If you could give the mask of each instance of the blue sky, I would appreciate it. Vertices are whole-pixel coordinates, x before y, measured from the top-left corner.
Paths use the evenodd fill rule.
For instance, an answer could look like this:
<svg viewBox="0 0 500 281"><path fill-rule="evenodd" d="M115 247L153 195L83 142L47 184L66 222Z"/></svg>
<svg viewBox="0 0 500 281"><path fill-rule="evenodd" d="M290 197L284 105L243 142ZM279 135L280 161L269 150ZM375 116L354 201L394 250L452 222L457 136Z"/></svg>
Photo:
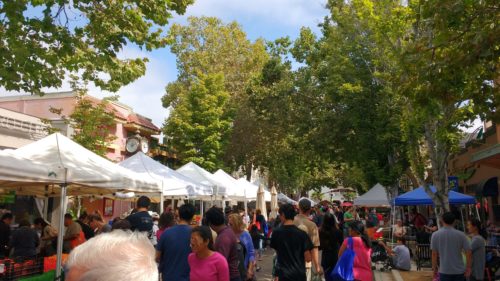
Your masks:
<svg viewBox="0 0 500 281"><path fill-rule="evenodd" d="M212 16L220 18L225 22L237 21L246 33L249 39L254 40L260 37L271 40L284 36L297 37L301 27L306 25L319 33L317 26L327 14L325 7L326 0L255 0L251 1L245 0L198 0L193 5L189 6L185 15L173 17L171 23L186 24L188 16ZM149 58L146 75L119 91L120 101L133 107L135 111L153 119L156 125L161 126L168 114L167 110L162 107L160 98L164 95L167 83L175 80L177 73L175 58L167 48L156 50L150 53L144 52L133 46L127 46L122 53L122 57L130 57L145 56ZM99 97L104 95L98 89L92 88L89 93Z"/></svg>
<svg viewBox="0 0 500 281"><path fill-rule="evenodd" d="M284 36L297 37L302 26L307 26L319 33L319 29L317 26L327 14L325 7L326 0L255 0L251 1L245 0L197 0L193 5L189 6L185 15L173 17L171 23L186 24L188 16L212 16L220 18L225 22L238 21L250 40L254 40L260 37L271 40ZM175 56L171 54L168 48L160 49L150 52L143 51L134 46L126 46L120 54L122 58L143 57L149 57L146 75L119 90L120 101L130 106L138 113L153 119L154 123L161 127L165 119L168 115L168 111L161 106L161 98L165 93L165 86L170 82L175 80L177 75ZM103 92L90 84L89 89L90 94L97 97L103 97L109 93ZM58 89L47 89L48 92L71 90L68 84ZM6 93L0 89L0 94Z"/></svg>

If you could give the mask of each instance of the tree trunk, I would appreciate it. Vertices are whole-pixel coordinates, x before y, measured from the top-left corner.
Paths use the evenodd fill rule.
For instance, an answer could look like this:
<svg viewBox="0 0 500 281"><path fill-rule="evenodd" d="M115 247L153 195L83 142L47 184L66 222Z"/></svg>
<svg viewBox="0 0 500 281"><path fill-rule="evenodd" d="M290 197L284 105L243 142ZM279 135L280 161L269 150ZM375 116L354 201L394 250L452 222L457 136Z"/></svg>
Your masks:
<svg viewBox="0 0 500 281"><path fill-rule="evenodd" d="M447 163L449 152L447 145L438 139L437 132L439 125L439 121L431 120L424 125L425 132L424 137L428 151L428 154L431 166L432 174L432 182L436 189L436 193L432 192L428 183L424 184L425 191L432 199L439 214L440 215L442 211L450 211L448 196L449 189L447 177Z"/></svg>
<svg viewBox="0 0 500 281"><path fill-rule="evenodd" d="M245 168L246 176L247 181L251 182L252 173L253 167L253 163L248 163Z"/></svg>

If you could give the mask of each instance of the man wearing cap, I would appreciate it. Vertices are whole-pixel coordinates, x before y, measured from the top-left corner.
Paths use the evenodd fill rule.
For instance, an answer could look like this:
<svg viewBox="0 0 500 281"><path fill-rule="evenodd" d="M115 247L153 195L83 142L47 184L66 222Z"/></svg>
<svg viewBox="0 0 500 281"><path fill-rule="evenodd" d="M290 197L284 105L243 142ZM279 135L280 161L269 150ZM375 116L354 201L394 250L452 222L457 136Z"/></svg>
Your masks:
<svg viewBox="0 0 500 281"><path fill-rule="evenodd" d="M321 274L322 270L319 261L319 255L318 250L320 245L319 234L318 228L315 223L310 220L309 217L311 210L311 201L305 198L299 201L299 213L294 219L294 224L300 229L306 232L311 240L314 248L310 251L312 259L312 264L311 266L311 262L306 263L306 268L307 280L310 281L312 276L311 272L311 268L313 264L317 274Z"/></svg>

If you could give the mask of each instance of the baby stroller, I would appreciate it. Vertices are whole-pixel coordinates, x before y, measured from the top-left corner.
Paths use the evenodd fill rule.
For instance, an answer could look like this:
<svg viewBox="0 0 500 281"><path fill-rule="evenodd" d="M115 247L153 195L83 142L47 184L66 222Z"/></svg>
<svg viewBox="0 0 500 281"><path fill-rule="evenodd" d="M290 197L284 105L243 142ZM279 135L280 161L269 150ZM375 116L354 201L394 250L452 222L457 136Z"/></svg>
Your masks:
<svg viewBox="0 0 500 281"><path fill-rule="evenodd" d="M373 264L374 262L374 266L372 266L372 269L376 270L385 271L389 271L392 267L392 263L391 258L388 254L385 248L376 241L372 241L372 248L371 259Z"/></svg>

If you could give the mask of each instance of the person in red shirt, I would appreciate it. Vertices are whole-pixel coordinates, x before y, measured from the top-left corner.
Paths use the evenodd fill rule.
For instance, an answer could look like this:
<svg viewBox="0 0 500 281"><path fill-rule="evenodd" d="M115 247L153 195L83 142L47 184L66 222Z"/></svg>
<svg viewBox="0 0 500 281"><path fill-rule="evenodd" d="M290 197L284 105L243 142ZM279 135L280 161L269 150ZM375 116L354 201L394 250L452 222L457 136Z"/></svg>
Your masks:
<svg viewBox="0 0 500 281"><path fill-rule="evenodd" d="M418 209L413 209L413 220L412 222L417 229L424 227L427 223L427 219L421 214L416 210Z"/></svg>

